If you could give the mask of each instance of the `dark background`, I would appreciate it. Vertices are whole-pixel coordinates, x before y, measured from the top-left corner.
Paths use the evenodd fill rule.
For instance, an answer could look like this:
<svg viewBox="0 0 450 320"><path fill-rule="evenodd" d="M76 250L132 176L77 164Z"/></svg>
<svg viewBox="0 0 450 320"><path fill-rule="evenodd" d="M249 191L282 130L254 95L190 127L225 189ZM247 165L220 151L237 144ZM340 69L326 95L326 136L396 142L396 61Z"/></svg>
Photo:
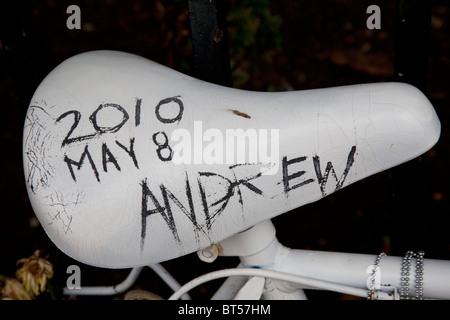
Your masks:
<svg viewBox="0 0 450 320"><path fill-rule="evenodd" d="M190 75L195 75L192 44L189 25L187 1L138 1L94 0L76 1L23 1L25 10L30 7L29 16L19 21L14 20L14 6L1 8L3 38L0 44L0 105L2 112L0 119L1 134L0 235L0 274L14 276L17 260L29 256L37 249L43 250L54 265L55 277L50 281L58 298L67 279L66 268L72 264L80 265L82 273L82 285L113 285L123 280L129 270L106 270L89 267L67 257L53 245L35 219L27 197L22 168L22 130L26 108L39 79L68 57L86 51L97 49L112 49L135 53ZM351 84L394 80L396 1L385 0L275 1L245 1L231 0L226 2L233 87L261 91L299 90ZM324 199L274 219L280 242L287 246L306 249L376 254L382 251L388 254L403 253L410 249L425 250L425 258L450 259L449 212L449 150L448 145L450 50L450 7L446 1L433 1L429 42L423 45L430 50L425 92L435 107L442 124L441 139L435 147L420 158L422 181L413 187L420 196L419 217L402 216L400 220L396 218L398 207L395 202L395 175L391 171L380 173L348 187ZM237 260L233 258L221 258L211 265L198 261L195 254L163 263L183 283L204 272L227 266L236 266ZM146 268L134 287L153 291L165 297L171 292ZM66 27L67 7L72 4L80 5L82 30L70 30ZM373 3L381 7L381 30L368 30L366 8ZM27 51L6 37L19 25L25 26L27 33L24 37ZM207 286L192 293L200 298L208 298ZM412 238L412 248L395 246L406 238ZM31 65L20 64L21 58L31 61ZM417 201L417 196L406 196L407 201Z"/></svg>

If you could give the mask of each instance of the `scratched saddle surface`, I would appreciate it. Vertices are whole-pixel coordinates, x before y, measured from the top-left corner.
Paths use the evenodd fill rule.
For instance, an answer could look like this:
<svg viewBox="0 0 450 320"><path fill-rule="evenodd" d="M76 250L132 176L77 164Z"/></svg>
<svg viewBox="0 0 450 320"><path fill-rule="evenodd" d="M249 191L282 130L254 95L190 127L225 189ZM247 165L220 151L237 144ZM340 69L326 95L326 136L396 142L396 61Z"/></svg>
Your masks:
<svg viewBox="0 0 450 320"><path fill-rule="evenodd" d="M36 215L50 238L62 251L78 260L91 265L115 268L123 268L150 264L174 258L221 241L260 222L319 199L361 179L409 160L425 152L435 144L440 134L440 123L431 104L420 91L411 86L398 83L377 83L302 91L270 93L252 92L222 87L197 80L135 55L110 51L94 51L75 56L62 63L49 74L34 94L25 120L23 148L24 170L30 200Z"/></svg>

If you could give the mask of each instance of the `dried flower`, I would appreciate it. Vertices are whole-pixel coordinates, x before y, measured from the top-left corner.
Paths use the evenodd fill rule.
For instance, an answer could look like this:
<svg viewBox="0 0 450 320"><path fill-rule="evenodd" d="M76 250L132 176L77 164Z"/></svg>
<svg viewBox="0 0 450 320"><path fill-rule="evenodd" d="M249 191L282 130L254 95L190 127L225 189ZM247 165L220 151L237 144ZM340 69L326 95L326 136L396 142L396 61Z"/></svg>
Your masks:
<svg viewBox="0 0 450 320"><path fill-rule="evenodd" d="M41 256L41 250L36 250L33 255L28 258L20 259L17 263L17 265L22 264L22 267L16 271L16 276L19 281L21 281L27 293L33 298L37 296L41 293L45 291L48 279L50 279L53 275L53 265L45 258Z"/></svg>
<svg viewBox="0 0 450 320"><path fill-rule="evenodd" d="M16 279L8 277L2 276L0 274L0 300L32 300L32 298L26 291L22 284Z"/></svg>

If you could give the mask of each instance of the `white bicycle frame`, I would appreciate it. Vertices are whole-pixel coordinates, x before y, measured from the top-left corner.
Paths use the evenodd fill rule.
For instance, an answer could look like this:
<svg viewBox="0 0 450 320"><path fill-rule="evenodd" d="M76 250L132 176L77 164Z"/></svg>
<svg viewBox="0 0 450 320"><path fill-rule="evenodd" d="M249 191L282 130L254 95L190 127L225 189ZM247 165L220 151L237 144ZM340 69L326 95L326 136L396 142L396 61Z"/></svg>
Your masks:
<svg viewBox="0 0 450 320"><path fill-rule="evenodd" d="M215 271L196 278L182 286L159 264L149 266L175 293L168 299L190 299L188 291L208 281L220 278L227 278L221 287L210 299L215 300L248 300L263 299L267 300L292 299L307 300L304 289L315 289L338 292L359 297L365 297L378 300L400 300L402 257L385 256L375 266L376 256L368 254L325 252L307 250L289 249L280 244L275 235L275 228L269 219L257 225L220 243L198 252L199 259L209 263L219 256L240 256L241 263L237 268ZM430 259L425 259L423 299L450 299L450 294L450 261ZM137 267L132 269L127 278L120 284L109 287L85 287L78 289L65 288L64 295L113 295L122 293L129 289L137 279L143 267ZM410 268L409 292L414 293L415 287L416 269Z"/></svg>

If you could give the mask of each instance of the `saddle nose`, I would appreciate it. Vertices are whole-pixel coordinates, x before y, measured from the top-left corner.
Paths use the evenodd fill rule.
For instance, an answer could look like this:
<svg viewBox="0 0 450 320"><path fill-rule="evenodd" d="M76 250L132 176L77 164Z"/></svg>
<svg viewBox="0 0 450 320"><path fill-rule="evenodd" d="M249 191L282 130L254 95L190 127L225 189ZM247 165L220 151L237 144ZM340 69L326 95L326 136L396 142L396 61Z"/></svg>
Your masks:
<svg viewBox="0 0 450 320"><path fill-rule="evenodd" d="M29 196L34 212L50 238L63 252L84 263L100 267L123 268L146 265L178 257L219 242L260 222L319 199L361 179L409 160L429 150L439 138L440 124L432 105L418 89L401 83L377 83L291 92L252 92L218 86L192 78L135 55L112 51L95 51L74 56L58 66L45 78L36 91L29 106L24 126L23 154L24 172Z"/></svg>

